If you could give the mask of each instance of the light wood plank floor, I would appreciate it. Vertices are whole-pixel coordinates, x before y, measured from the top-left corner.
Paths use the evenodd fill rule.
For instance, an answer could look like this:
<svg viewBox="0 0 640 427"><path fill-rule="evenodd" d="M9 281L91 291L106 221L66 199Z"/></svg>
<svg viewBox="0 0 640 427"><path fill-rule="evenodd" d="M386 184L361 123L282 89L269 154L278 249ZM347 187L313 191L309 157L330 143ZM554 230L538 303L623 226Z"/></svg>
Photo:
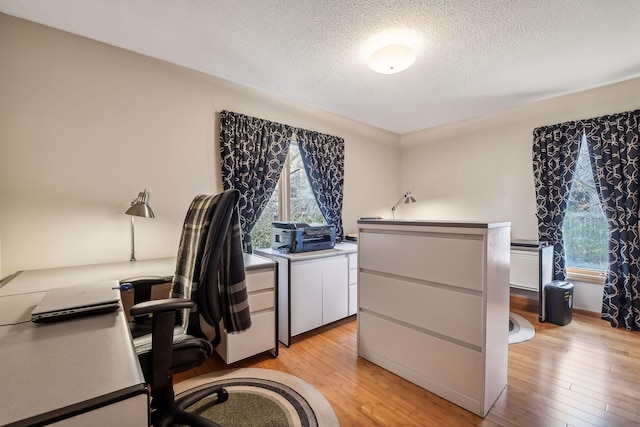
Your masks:
<svg viewBox="0 0 640 427"><path fill-rule="evenodd" d="M603 320L574 313L572 323L562 327L537 321L537 314L522 310L512 310L531 321L537 332L532 341L510 345L508 385L485 419L479 417L357 356L356 349L356 319L352 317L296 338L290 348L281 346L278 359L266 353L228 366L215 354L203 366L176 376L176 381L217 370L239 367L255 367L279 370L298 376L319 389L331 403L342 426L640 426L640 333L612 328Z"/></svg>

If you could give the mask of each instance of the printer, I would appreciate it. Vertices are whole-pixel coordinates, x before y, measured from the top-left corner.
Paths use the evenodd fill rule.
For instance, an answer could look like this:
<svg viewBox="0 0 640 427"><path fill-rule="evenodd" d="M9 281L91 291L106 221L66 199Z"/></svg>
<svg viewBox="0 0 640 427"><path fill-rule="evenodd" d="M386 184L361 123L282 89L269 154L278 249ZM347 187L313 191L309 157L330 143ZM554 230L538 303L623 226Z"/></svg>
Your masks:
<svg viewBox="0 0 640 427"><path fill-rule="evenodd" d="M319 225L311 225L301 222L272 222L271 235L271 248L284 253L296 253L334 248L336 239L335 234L335 226L323 224Z"/></svg>

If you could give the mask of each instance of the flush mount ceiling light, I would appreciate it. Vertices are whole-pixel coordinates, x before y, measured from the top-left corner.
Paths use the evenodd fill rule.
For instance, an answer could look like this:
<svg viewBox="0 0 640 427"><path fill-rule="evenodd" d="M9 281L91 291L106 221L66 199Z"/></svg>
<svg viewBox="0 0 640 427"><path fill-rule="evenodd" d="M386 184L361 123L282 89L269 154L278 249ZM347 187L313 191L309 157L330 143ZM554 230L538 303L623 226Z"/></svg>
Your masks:
<svg viewBox="0 0 640 427"><path fill-rule="evenodd" d="M394 74L405 70L413 64L416 58L415 50L408 46L397 44L391 44L379 48L370 55L368 63L370 68L377 73L386 74Z"/></svg>

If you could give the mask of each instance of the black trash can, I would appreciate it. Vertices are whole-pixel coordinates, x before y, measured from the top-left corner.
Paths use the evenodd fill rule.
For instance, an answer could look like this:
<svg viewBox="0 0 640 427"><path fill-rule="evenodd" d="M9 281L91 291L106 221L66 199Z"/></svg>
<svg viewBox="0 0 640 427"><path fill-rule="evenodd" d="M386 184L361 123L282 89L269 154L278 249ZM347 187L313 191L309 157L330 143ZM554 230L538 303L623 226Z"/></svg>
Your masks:
<svg viewBox="0 0 640 427"><path fill-rule="evenodd" d="M552 323L562 326L566 325L572 321L573 292L574 285L566 281L554 281L545 285L544 290L545 314L545 320Z"/></svg>

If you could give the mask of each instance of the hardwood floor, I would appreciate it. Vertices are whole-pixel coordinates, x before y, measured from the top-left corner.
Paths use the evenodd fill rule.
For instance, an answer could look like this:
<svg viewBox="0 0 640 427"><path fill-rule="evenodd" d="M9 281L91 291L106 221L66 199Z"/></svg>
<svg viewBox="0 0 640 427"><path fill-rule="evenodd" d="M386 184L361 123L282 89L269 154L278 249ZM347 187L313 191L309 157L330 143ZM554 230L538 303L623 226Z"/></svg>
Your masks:
<svg viewBox="0 0 640 427"><path fill-rule="evenodd" d="M537 332L532 341L510 345L508 385L487 416L483 419L357 356L356 349L356 321L353 317L295 338L291 348L281 346L279 358L265 353L228 366L215 354L201 367L175 377L176 382L215 370L243 367L255 367L279 370L298 376L319 389L333 406L341 426L636 426L640 425L640 333L611 328L604 320L574 313L571 324L562 327L537 321L537 314L515 308L511 309L531 321Z"/></svg>

